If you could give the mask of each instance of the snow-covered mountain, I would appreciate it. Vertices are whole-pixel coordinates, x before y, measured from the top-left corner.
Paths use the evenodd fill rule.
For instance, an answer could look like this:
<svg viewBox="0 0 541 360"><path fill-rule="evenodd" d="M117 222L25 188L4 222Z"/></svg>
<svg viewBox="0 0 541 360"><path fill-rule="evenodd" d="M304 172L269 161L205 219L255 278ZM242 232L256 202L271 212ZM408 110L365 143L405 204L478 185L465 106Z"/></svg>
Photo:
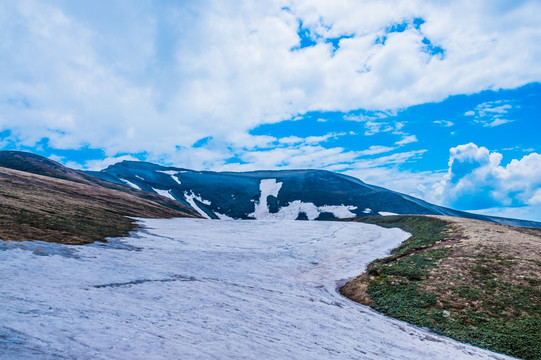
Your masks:
<svg viewBox="0 0 541 360"><path fill-rule="evenodd" d="M196 171L182 168L166 167L144 162L123 161L98 172L87 172L98 178L137 189L158 194L175 200L194 209L204 217L214 219L279 219L302 220L324 220L362 216L400 214L434 214L473 218L511 225L541 227L541 223L478 215L437 206L416 198L380 187L367 184L357 178L322 170L297 170L234 172L222 172Z"/></svg>

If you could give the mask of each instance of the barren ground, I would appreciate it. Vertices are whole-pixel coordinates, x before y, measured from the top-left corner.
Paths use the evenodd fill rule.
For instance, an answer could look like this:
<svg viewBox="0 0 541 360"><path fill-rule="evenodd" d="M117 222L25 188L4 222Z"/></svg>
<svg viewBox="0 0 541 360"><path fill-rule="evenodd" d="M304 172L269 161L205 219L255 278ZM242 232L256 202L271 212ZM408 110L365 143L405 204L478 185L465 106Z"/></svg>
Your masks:
<svg viewBox="0 0 541 360"><path fill-rule="evenodd" d="M184 217L196 217L191 210L184 212L120 191L92 185L19 171L0 167L0 240L35 240L71 244L84 244L96 241L104 241L106 237L125 236L136 227L134 221L125 216L157 218Z"/></svg>
<svg viewBox="0 0 541 360"><path fill-rule="evenodd" d="M367 272L348 282L341 290L342 294L355 301L372 307L387 314L422 326L426 326L456 339L528 359L539 359L541 355L539 336L541 330L541 229L511 227L471 219L431 216L429 218L444 221L431 227L442 226L441 238L385 259L377 260L370 264ZM395 225L400 228L404 217L397 217ZM387 219L387 226L392 226L392 219ZM423 237L435 236L426 232ZM425 230L419 230L420 238Z"/></svg>

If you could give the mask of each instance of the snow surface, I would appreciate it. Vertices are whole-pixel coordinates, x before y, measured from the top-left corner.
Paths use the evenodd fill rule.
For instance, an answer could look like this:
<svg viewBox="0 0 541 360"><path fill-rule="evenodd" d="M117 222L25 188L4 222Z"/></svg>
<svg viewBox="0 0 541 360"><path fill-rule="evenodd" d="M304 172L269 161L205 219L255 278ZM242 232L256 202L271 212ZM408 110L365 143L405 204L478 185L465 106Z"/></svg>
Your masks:
<svg viewBox="0 0 541 360"><path fill-rule="evenodd" d="M203 200L200 196L196 195L192 191L189 193L185 190L184 195L184 196L189 205L194 209L202 216L207 219L210 219L209 215L198 206L195 202L195 200L197 200L204 204L209 205L211 204L211 202L206 200Z"/></svg>
<svg viewBox="0 0 541 360"><path fill-rule="evenodd" d="M140 190L142 189L137 185L125 179L121 178L119 178L120 180L124 182L129 186L135 189Z"/></svg>
<svg viewBox="0 0 541 360"><path fill-rule="evenodd" d="M164 190L153 188L151 189L160 195L171 199L175 201L177 201L174 197L170 192L172 190Z"/></svg>
<svg viewBox="0 0 541 360"><path fill-rule="evenodd" d="M337 206L331 205L327 205L319 207L318 206L318 211L321 212L333 213L335 217L340 218L356 217L355 216L357 215L349 210L354 210L358 208L355 206L349 206L341 205Z"/></svg>
<svg viewBox="0 0 541 360"><path fill-rule="evenodd" d="M389 212L379 211L378 213L382 216L387 216L398 215L397 213Z"/></svg>
<svg viewBox="0 0 541 360"><path fill-rule="evenodd" d="M327 205L319 207L312 203L305 203L300 200L296 200L285 206L279 208L277 213L271 213L269 209L267 200L268 196L278 197L279 192L282 186L282 182L276 182L276 179L263 179L260 183L260 201L254 204L254 212L249 214L248 217L252 217L258 220L296 220L300 213L305 213L309 220L314 220L323 212L331 213L338 218L346 218L356 216L349 210L356 210L357 206L333 205Z"/></svg>
<svg viewBox="0 0 541 360"><path fill-rule="evenodd" d="M178 172L179 171L171 170L156 170L156 172L158 172L166 174L171 176L177 174Z"/></svg>
<svg viewBox="0 0 541 360"><path fill-rule="evenodd" d="M369 208L365 208L363 211L363 213L367 214L372 212L373 211Z"/></svg>
<svg viewBox="0 0 541 360"><path fill-rule="evenodd" d="M219 213L214 211L214 214L219 218L217 219L224 220L235 220L235 219L224 214Z"/></svg>
<svg viewBox="0 0 541 360"><path fill-rule="evenodd" d="M397 229L384 229L371 225L356 223L286 221L213 221L193 219L141 220L144 228L132 237L84 246L71 246L38 242L0 242L0 275L2 279L0 322L0 358L6 359L346 359L505 359L509 358L450 340L386 317L340 296L336 289L347 279L359 274L371 259L383 256L405 239L407 234Z"/></svg>
<svg viewBox="0 0 541 360"><path fill-rule="evenodd" d="M181 182L176 175L180 171L170 170L157 170L157 172L163 173L171 176L172 179L179 184L181 184Z"/></svg>

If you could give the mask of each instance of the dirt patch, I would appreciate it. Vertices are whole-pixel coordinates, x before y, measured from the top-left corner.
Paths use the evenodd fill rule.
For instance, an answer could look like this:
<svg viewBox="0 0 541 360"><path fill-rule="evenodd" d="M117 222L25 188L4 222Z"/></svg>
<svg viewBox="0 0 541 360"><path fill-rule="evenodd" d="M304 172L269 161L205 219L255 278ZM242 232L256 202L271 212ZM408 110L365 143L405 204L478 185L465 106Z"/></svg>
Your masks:
<svg viewBox="0 0 541 360"><path fill-rule="evenodd" d="M84 244L103 240L107 237L127 236L135 227L134 221L126 216L156 218L185 217L196 217L188 212L184 212L123 192L94 185L75 182L0 167L0 240L38 240L70 244Z"/></svg>
<svg viewBox="0 0 541 360"><path fill-rule="evenodd" d="M368 285L370 280L371 280L369 274L363 273L356 278L348 282L340 289L340 293L344 296L354 301L364 305L371 306L373 302L370 296L367 292Z"/></svg>

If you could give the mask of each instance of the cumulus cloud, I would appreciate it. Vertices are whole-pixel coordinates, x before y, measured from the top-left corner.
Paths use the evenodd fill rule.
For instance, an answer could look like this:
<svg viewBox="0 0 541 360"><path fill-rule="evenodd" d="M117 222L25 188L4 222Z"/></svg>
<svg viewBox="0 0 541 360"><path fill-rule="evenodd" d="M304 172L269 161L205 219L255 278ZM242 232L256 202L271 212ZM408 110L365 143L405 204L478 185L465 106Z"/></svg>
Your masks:
<svg viewBox="0 0 541 360"><path fill-rule="evenodd" d="M486 147L480 147L473 143L456 146L450 150L449 170L442 180L433 187L436 198L446 205L452 206L460 209L471 210L487 209L499 207L526 207L540 204L541 184L541 154L532 153L519 159L514 159L505 166L500 165L504 156L497 152L490 152Z"/></svg>
<svg viewBox="0 0 541 360"><path fill-rule="evenodd" d="M538 15L541 11L540 1L503 2L462 0L449 3L416 0L394 4L378 1L257 1L145 2L103 1L81 2L20 0L0 3L1 67L10 71L0 72L0 131L11 131L5 142L31 147L45 140L54 149L101 148L109 158L127 153L145 153L150 158L180 159L179 151L191 154L198 167L220 166L228 158L262 140L253 138L248 131L261 124L279 122L310 111L391 110L442 99L454 94L468 94L488 89L512 88L541 79ZM224 145L220 154L215 149L191 151L193 143L209 136ZM367 135L397 129L380 120L367 120ZM302 47L298 32L300 23L312 39L310 46ZM486 126L497 125L503 118Z"/></svg>

